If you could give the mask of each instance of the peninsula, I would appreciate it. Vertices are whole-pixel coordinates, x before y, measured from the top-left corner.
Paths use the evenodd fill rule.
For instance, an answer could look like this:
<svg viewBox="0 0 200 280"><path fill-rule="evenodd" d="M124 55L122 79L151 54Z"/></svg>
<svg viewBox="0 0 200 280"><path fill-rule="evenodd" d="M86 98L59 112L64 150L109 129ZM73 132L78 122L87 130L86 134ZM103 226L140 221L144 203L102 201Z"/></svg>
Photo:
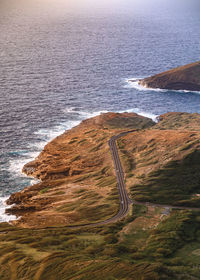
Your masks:
<svg viewBox="0 0 200 280"><path fill-rule="evenodd" d="M179 90L196 91L200 91L200 61L197 62L189 64L176 68L167 71L147 78L143 79L139 81L139 84L147 88L155 88L173 90Z"/></svg>
<svg viewBox="0 0 200 280"><path fill-rule="evenodd" d="M158 123L133 113L106 113L86 120L48 143L37 158L24 166L23 172L40 180L40 182L10 196L8 203L13 206L7 212L17 215L18 219L10 224L0 223L0 279L33 279L37 280L48 279L70 280L111 279L122 280L142 279L153 280L190 279L199 280L200 251L199 242L200 223L199 219L200 195L199 183L200 179L200 114L168 113L160 116Z"/></svg>

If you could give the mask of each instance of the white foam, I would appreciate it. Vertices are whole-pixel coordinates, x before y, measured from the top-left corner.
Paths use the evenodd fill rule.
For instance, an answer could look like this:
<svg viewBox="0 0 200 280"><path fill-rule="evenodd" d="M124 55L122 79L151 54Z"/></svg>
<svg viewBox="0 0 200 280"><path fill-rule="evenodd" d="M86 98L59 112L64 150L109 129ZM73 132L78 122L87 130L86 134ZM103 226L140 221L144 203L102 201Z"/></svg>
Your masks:
<svg viewBox="0 0 200 280"><path fill-rule="evenodd" d="M149 91L162 92L166 92L170 91L182 93L191 93L200 94L200 91L196 91L182 90L170 90L166 89L154 88L145 87L139 84L139 81L145 77L139 77L141 78L136 77L138 78L133 78L127 79L125 80L126 84L124 87L125 88L132 88L136 89L140 91Z"/></svg>
<svg viewBox="0 0 200 280"><path fill-rule="evenodd" d="M17 159L14 159L9 162L9 169L8 167L9 172L13 174L14 176L21 177L27 177L26 175L22 173L22 168L23 170L24 165L33 160L39 155L39 152L32 152L34 151L27 153L23 155L21 155L21 157ZM34 179L33 179L34 181L36 180Z"/></svg>
<svg viewBox="0 0 200 280"><path fill-rule="evenodd" d="M9 169L8 167L9 172L13 174L15 176L22 178L27 178L27 176L21 172L25 164L34 160L40 153L44 148L45 145L52 140L66 131L79 124L82 120L96 116L102 113L105 113L109 111L105 111L88 112L80 111L75 111L76 109L75 107L71 107L66 109L67 114L68 113L76 113L79 115L78 120L64 122L50 129L40 129L33 134L36 134L41 141L37 142L33 142L28 145L28 151L23 151L25 152L20 155L20 158L14 159L12 159L9 163ZM31 184L37 183L39 181L34 178L29 177L31 181Z"/></svg>
<svg viewBox="0 0 200 280"><path fill-rule="evenodd" d="M40 142L39 144L37 143L36 145L42 149L47 143L48 142L65 132L67 130L79 124L81 122L79 121L67 121L69 122L64 122L50 129L41 129L34 133L35 134L39 136L41 138L46 140ZM34 143L32 143L31 146L34 146Z"/></svg>
<svg viewBox="0 0 200 280"><path fill-rule="evenodd" d="M94 117L104 113L108 113L110 111L105 110L92 112L92 113L81 111L76 111L76 108L74 107L70 107L65 110L65 112L70 113L76 113L83 117L81 118L84 119L85 119ZM144 111L138 108L130 108L132 109L127 109L118 111L114 111L114 112L119 113L125 113L123 112L132 113L137 113L139 115L144 116L150 118L155 121L156 119L159 115L153 114L149 112Z"/></svg>
<svg viewBox="0 0 200 280"><path fill-rule="evenodd" d="M72 113L76 112L75 109L77 108L73 107L68 107L64 109L63 112L66 113ZM78 113L78 112L77 111L77 113Z"/></svg>
<svg viewBox="0 0 200 280"><path fill-rule="evenodd" d="M74 113L72 114L77 114L79 119L82 120L93 117L97 116L103 113L107 113L109 111L105 110L92 112L87 112L79 110L78 111L76 107L70 107L65 109L64 108L63 112L69 114Z"/></svg>
<svg viewBox="0 0 200 280"><path fill-rule="evenodd" d="M27 177L26 175L22 173L22 170L25 164L34 160L40 153L43 149L46 144L53 139L61 134L68 129L79 124L81 122L79 121L73 121L65 123L64 123L54 127L51 129L41 129L34 133L42 140L39 142L33 142L30 144L28 146L29 151L21 154L20 158L14 159L9 162L9 169L8 167L9 172L13 174L18 177ZM33 178L30 183L35 183L39 181Z"/></svg>
<svg viewBox="0 0 200 280"><path fill-rule="evenodd" d="M99 115L104 113L108 113L108 111L106 110L101 110L103 111L98 111L90 113L88 112L81 111L79 112L80 116L82 116L83 119L91 118Z"/></svg>
<svg viewBox="0 0 200 280"><path fill-rule="evenodd" d="M121 111L119 112L121 113L125 112L130 113L135 113L142 116L152 119L154 122L158 122L158 119L159 115L153 114L149 112L144 111L138 108L131 108L133 109L129 109Z"/></svg>
<svg viewBox="0 0 200 280"><path fill-rule="evenodd" d="M152 91L161 92L165 92L168 90L163 89L155 88L157 89L152 88L148 88L143 86L139 84L139 81L145 77L136 77L138 78L133 78L127 79L125 80L126 84L124 87L127 88L132 88L136 89L140 91Z"/></svg>
<svg viewBox="0 0 200 280"><path fill-rule="evenodd" d="M6 203L6 199L7 201L8 197L0 197L0 222L9 222L15 220L17 220L17 217L13 215L9 215L5 213L5 210L11 208L12 206L13 205L9 206Z"/></svg>
<svg viewBox="0 0 200 280"><path fill-rule="evenodd" d="M46 128L36 131L35 133L41 141L29 144L28 146L29 152L25 151L25 152L21 154L20 158L14 159L10 161L9 165L9 169L10 173L14 174L14 176L20 177L27 178L27 176L21 172L25 164L34 160L40 153L44 148L44 147L47 143L71 128L78 125L82 120L93 117L97 116L103 113L107 113L109 111L105 110L92 112L79 111L74 107L70 107L65 110L65 112L69 114L74 113L72 114L77 113L79 116L79 120L74 121L70 121L64 122L50 129L46 129ZM148 112L143 111L137 108L133 108L133 109L124 110L119 112L133 112L146 117L150 118L154 121L158 121L157 120L158 115L155 115ZM30 178L32 184L38 182L38 180Z"/></svg>
<svg viewBox="0 0 200 280"><path fill-rule="evenodd" d="M65 110L65 113L77 113L79 120L73 121L64 122L50 129L41 129L34 133L42 140L39 142L32 143L28 145L29 151L25 151L22 153L20 158L10 161L9 168L10 173L19 178L27 178L27 176L21 172L24 166L24 165L33 160L38 156L48 142L75 126L77 126L82 120L100 115L100 114L109 112L106 110L91 112L77 111L75 107L70 107ZM11 206L7 206L5 202L7 199L7 197L0 197L0 222L16 220L15 216L5 214L5 210ZM142 111L136 107L132 109L124 110L119 112L133 112L146 117L151 118L154 122L158 116L147 112ZM30 184L34 184L39 182L39 180L30 177Z"/></svg>
<svg viewBox="0 0 200 280"><path fill-rule="evenodd" d="M200 91L196 91L182 90L175 90L178 92L191 93L200 94Z"/></svg>

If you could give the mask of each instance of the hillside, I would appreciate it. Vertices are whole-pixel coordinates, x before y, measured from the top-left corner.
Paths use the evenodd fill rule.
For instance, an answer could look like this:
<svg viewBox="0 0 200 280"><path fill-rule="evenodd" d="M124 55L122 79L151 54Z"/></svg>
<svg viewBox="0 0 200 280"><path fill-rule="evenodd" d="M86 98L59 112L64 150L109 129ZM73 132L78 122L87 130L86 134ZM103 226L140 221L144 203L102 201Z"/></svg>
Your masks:
<svg viewBox="0 0 200 280"><path fill-rule="evenodd" d="M169 113L164 115L160 116L160 122L151 128L142 132L138 131L132 134L129 134L119 141L122 157L122 161L127 174L127 185L130 189L131 196L134 200L139 201L178 206L183 206L200 207L200 175L199 171L200 163L200 117L198 114L176 113Z"/></svg>
<svg viewBox="0 0 200 280"><path fill-rule="evenodd" d="M196 91L200 91L200 61L193 63L173 69L153 76L140 80L139 83L141 85L148 88L156 88L174 90L181 90Z"/></svg>
<svg viewBox="0 0 200 280"><path fill-rule="evenodd" d="M24 280L42 280L46 279L55 280L99 280L103 279L114 280L170 280L175 279L196 280L200 278L200 241L199 237L200 229L200 210L178 209L173 209L171 205L200 208L200 114L170 113L160 116L160 121L156 124L149 119L133 114L125 114L108 113L84 121L78 126L51 141L34 161L26 165L23 170L27 174L40 178L41 182L11 196L7 203L16 203L9 211L22 217L10 225L6 223L0 224L0 279L5 280L15 279ZM113 136L127 130L132 132L119 138L117 142L120 157L130 198L142 204L133 203L128 215L117 222L98 226L73 227L85 223L92 223L104 220L115 215L119 207L119 197L113 163L108 144L108 140Z"/></svg>
<svg viewBox="0 0 200 280"><path fill-rule="evenodd" d="M24 166L23 171L27 174L35 177L41 179L40 183L11 196L8 202L10 204L16 203L9 211L23 217L15 223L27 227L38 226L36 227L67 225L81 223L94 222L103 220L115 214L118 210L118 195L113 164L108 144L110 137L125 130L134 129L142 129L150 127L155 124L151 120L134 114L123 114L107 113L84 121L78 126L58 137L46 145L44 149L35 161L31 162Z"/></svg>

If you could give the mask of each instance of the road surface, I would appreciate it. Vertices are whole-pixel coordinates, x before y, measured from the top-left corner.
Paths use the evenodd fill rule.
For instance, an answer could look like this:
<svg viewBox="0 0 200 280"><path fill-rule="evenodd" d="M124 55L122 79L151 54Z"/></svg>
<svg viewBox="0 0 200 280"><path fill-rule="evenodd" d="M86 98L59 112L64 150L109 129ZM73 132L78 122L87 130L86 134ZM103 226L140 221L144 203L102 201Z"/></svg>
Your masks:
<svg viewBox="0 0 200 280"><path fill-rule="evenodd" d="M117 180L117 186L119 194L119 203L120 201L119 209L118 213L112 217L104 221L95 223L89 223L87 224L68 226L73 228L75 227L92 226L97 226L107 224L118 221L127 215L129 211L130 207L130 206L133 202L132 201L128 196L128 194L126 188L124 174L119 155L116 142L118 139L124 136L138 130L133 130L129 131L123 132L115 136L112 136L108 142L112 156L116 176Z"/></svg>
<svg viewBox="0 0 200 280"><path fill-rule="evenodd" d="M180 209L193 210L200 211L200 208L187 207L181 206L177 206L167 205L157 204L146 202L140 202L131 200L128 195L126 188L124 174L119 155L117 146L116 141L120 138L127 135L127 134L132 133L139 130L130 130L132 131L127 131L111 137L111 138L108 142L112 156L116 176L117 180L117 185L119 193L119 200L120 204L118 213L112 217L106 220L101 222L84 224L68 226L68 227L73 228L88 226L95 227L93 226L98 226L115 222L123 218L128 214L130 207L131 204L157 207L161 207L171 209Z"/></svg>

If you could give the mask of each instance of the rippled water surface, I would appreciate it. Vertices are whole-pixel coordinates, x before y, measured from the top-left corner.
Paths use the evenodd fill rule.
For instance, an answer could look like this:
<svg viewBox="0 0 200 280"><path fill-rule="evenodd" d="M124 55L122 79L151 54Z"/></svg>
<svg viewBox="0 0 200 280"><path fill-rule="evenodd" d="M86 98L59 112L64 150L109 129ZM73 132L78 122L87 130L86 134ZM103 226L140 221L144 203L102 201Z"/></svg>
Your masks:
<svg viewBox="0 0 200 280"><path fill-rule="evenodd" d="M26 13L22 10L13 9L1 10L0 15L0 162L1 166L0 175L0 196L5 196L28 185L31 181L20 173L23 164L36 156L41 150L45 143L65 130L77 124L83 119L97 114L101 111L120 111L131 110L139 113L143 112L150 116L157 115L170 111L200 112L200 95L196 93L149 91L139 90L129 83L127 79L147 76L180 65L199 60L200 47L199 42L200 35L199 18L182 13L170 15L167 11L160 10L156 17L149 14L145 15L141 13L126 16L118 14L76 15L62 13L62 16L50 17L41 13Z"/></svg>

